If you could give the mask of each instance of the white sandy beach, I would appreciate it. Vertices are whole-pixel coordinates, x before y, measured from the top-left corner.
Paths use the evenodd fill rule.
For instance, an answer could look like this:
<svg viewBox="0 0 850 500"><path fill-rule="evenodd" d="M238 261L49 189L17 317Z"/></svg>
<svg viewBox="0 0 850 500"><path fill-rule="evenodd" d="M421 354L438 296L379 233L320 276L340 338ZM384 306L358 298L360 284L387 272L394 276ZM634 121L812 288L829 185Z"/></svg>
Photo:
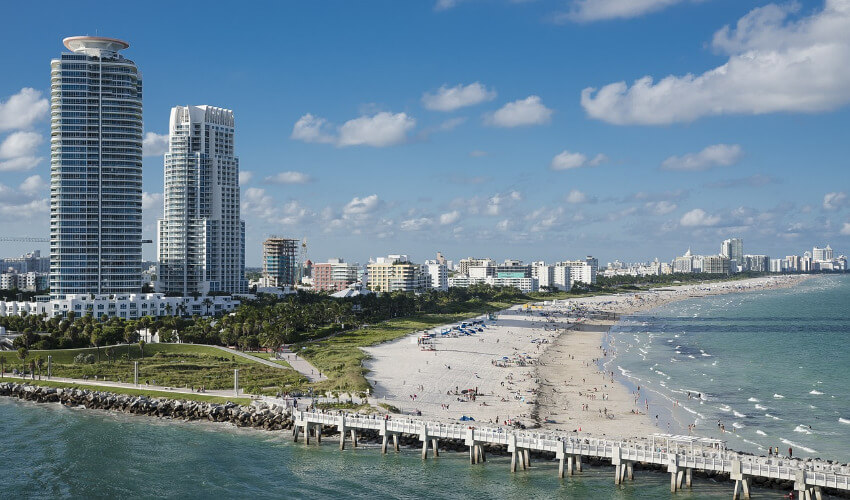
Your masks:
<svg viewBox="0 0 850 500"><path fill-rule="evenodd" d="M423 417L452 420L468 416L480 422L519 423L591 434L624 437L641 436L667 430L656 427L654 415L647 415L643 398L599 371L597 360L607 354L601 348L603 336L615 321L608 319L596 319L601 311L622 315L651 309L676 300L726 293L752 291L790 286L805 278L800 276L777 276L738 281L678 286L643 292L562 300L528 307L516 307L498 313L496 321L487 320L482 332L454 337L437 336L433 350L424 350L416 343L422 332L417 332L397 340L366 349L371 358L365 365L370 371L367 377L374 387L372 403L389 403L408 413L419 411ZM475 400L465 397L463 390L478 390Z"/></svg>

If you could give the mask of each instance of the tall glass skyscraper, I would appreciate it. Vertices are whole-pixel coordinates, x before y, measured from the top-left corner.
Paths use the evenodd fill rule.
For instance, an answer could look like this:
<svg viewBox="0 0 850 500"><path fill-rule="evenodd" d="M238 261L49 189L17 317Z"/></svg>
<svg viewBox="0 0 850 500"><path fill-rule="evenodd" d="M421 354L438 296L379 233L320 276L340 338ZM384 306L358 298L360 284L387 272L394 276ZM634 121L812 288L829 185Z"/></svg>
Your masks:
<svg viewBox="0 0 850 500"><path fill-rule="evenodd" d="M240 220L239 162L234 153L234 118L231 110L210 106L178 106L171 109L169 132L169 151L165 154L164 217L158 221L158 254L159 266L157 290L163 292L175 292L184 295L213 292L245 293L248 289L244 273L244 222Z"/></svg>
<svg viewBox="0 0 850 500"><path fill-rule="evenodd" d="M134 62L123 57L118 52L129 47L128 43L113 38L79 36L64 39L64 44L70 51L51 61L50 289L53 296L84 293L116 293L139 292L141 287L142 181L142 79Z"/></svg>

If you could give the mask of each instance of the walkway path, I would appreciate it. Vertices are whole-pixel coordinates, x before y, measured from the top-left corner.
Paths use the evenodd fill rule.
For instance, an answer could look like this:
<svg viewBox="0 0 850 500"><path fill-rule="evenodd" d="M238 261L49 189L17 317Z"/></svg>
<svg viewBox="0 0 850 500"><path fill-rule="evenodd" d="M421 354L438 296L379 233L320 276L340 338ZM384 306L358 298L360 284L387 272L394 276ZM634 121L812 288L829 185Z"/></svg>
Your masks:
<svg viewBox="0 0 850 500"><path fill-rule="evenodd" d="M283 356L282 360L287 362L292 368L306 377L311 382L315 382L327 380L327 377L307 361L287 348L283 348L281 352ZM220 346L211 346L229 353L237 355L268 366L281 369L285 369L286 367L273 361L240 351Z"/></svg>
<svg viewBox="0 0 850 500"><path fill-rule="evenodd" d="M303 358L294 353L288 348L284 348L281 352L283 356L283 360L290 364L294 369L308 378L311 382L315 382L327 380L327 377L311 364Z"/></svg>

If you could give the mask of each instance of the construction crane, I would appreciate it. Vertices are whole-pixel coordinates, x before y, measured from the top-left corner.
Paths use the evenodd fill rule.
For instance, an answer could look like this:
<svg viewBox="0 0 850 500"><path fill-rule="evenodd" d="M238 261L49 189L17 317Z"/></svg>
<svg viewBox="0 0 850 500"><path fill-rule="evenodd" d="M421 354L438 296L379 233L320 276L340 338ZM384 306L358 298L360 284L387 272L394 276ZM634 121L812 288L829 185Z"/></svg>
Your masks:
<svg viewBox="0 0 850 500"><path fill-rule="evenodd" d="M50 238L26 237L4 236L0 236L0 242L26 242L31 243L46 242L50 242ZM147 244L152 244L154 240L148 239L143 239L140 243Z"/></svg>

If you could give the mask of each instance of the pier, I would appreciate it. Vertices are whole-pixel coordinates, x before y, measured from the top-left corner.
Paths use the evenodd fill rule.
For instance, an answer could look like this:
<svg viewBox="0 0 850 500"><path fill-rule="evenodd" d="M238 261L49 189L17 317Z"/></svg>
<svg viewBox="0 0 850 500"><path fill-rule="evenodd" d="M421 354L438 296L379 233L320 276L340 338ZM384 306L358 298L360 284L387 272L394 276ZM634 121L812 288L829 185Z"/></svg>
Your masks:
<svg viewBox="0 0 850 500"><path fill-rule="evenodd" d="M850 492L850 468L824 461L760 457L727 450L723 441L706 438L657 434L641 439L622 440L581 437L573 433L549 431L520 430L506 427L448 423L402 418L397 419L353 414L294 411L292 432L295 442L303 433L303 441L308 444L311 436L320 444L323 426L337 427L340 450L344 449L347 433L356 448L358 432L371 431L381 437L381 452L387 453L390 439L398 452L400 435L417 436L422 444L421 457L427 459L430 451L434 457L439 456L439 441L461 442L468 447L471 465L487 461L483 445L504 446L511 457L510 472L530 467L532 452L553 453L558 464L557 473L559 478L581 472L582 457L610 460L614 468L614 484L634 480L634 463L651 464L665 468L670 475L671 493L691 486L693 470L728 474L733 484L733 500L750 498L751 478L759 477L792 482L800 500L821 500L823 487Z"/></svg>

